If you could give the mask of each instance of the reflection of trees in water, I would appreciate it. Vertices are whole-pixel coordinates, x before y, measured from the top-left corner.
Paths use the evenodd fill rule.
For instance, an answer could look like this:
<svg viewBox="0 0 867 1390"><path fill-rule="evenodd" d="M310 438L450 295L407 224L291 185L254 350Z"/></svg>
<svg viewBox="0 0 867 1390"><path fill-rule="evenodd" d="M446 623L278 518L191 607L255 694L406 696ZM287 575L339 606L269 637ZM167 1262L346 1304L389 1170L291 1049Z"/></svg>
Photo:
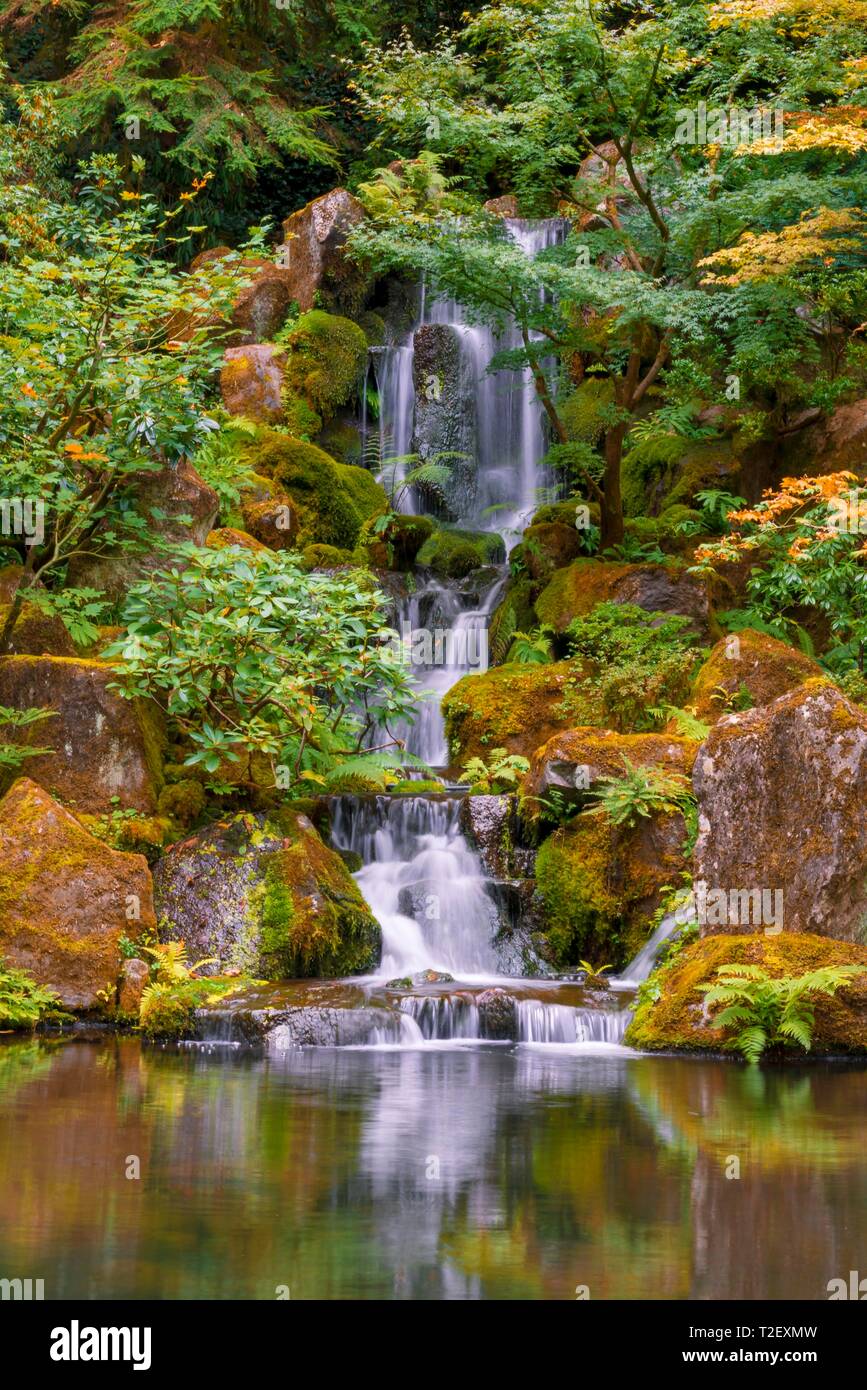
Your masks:
<svg viewBox="0 0 867 1390"><path fill-rule="evenodd" d="M859 1069L749 1070L730 1064L601 1056L551 1049L478 1048L393 1052L315 1050L274 1059L246 1052L142 1049L135 1040L114 1039L102 1046L23 1043L0 1049L0 1263L24 1274L52 1271L50 1295L272 1298L277 1284L289 1284L293 1298L442 1297L571 1298L577 1284L589 1284L592 1297L823 1297L826 1281L859 1266L867 1193L859 1169ZM123 1163L130 1153L142 1158L142 1182L125 1180ZM725 1158L741 1157L741 1179L725 1179Z"/></svg>

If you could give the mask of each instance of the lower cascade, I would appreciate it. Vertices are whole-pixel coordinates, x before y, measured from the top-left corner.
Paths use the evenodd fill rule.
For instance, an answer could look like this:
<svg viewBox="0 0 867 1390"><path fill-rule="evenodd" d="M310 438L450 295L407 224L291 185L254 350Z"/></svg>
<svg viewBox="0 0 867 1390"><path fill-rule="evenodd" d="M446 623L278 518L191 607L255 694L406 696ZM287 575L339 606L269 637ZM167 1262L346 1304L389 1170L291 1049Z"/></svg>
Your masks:
<svg viewBox="0 0 867 1390"><path fill-rule="evenodd" d="M356 876L361 891L381 925L383 937L381 973L385 979L429 970L469 977L495 975L499 966L494 941L498 926L496 907L487 891L485 877L478 855L472 851L458 825L460 797L437 798L376 796L367 798L343 797L336 800L332 823L332 840L338 849L359 854L363 866Z"/></svg>

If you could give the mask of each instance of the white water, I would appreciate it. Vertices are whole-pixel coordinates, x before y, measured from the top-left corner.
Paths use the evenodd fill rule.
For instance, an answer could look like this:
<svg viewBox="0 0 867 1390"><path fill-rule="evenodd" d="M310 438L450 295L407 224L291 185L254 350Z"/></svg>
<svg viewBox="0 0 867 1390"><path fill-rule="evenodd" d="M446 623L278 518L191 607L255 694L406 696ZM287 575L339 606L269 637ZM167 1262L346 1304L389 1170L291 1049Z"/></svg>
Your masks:
<svg viewBox="0 0 867 1390"><path fill-rule="evenodd" d="M438 799L378 796L367 799L346 797L336 798L331 834L336 847L360 853L364 866L356 875L357 884L382 928L383 947L380 974L385 980L434 969L466 979L496 976L497 962L493 942L497 929L496 909L485 888L485 877L477 854L471 850L458 825L460 798Z"/></svg>
<svg viewBox="0 0 867 1390"><path fill-rule="evenodd" d="M471 381L475 383L474 422L476 493L474 503L459 524L503 533L508 544L516 542L538 504L539 489L545 482L538 465L547 449L544 415L529 368L522 372L500 371L490 374L486 371L495 352L522 347L520 329L512 322L499 337L491 329L470 322L465 308L453 299L431 295L421 285L416 319L404 342L373 350L372 359L380 402L380 449L383 460L413 452L415 413L413 366L415 332L426 324L449 325L458 334ZM506 230L530 258L563 240L567 225L562 219L524 220L504 219ZM407 494L400 499L401 509L412 512L418 500Z"/></svg>

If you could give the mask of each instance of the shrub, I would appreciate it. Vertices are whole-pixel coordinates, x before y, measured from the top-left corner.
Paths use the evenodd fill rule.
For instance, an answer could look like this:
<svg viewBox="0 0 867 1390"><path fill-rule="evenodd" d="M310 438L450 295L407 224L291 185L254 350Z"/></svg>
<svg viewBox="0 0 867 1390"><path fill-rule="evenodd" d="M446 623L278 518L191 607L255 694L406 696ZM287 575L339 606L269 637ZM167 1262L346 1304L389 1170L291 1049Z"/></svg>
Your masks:
<svg viewBox="0 0 867 1390"><path fill-rule="evenodd" d="M799 1045L806 1051L811 1047L814 1022L814 999L816 995L833 996L839 988L867 971L863 966L851 965L826 966L800 976L771 977L763 967L753 964L728 964L717 968L718 983L706 983L697 987L705 994L707 1005L722 1004L726 1006L714 1019L716 1026L734 1028L735 1034L726 1046L740 1051L749 1063L755 1064L769 1048Z"/></svg>
<svg viewBox="0 0 867 1390"><path fill-rule="evenodd" d="M589 614L574 619L565 632L573 657L582 670L567 682L563 713L581 723L607 725L625 733L655 728L668 717L667 706L682 706L689 692L692 676L701 653L692 646L689 619L664 613L650 613L637 606L606 602L597 605Z"/></svg>

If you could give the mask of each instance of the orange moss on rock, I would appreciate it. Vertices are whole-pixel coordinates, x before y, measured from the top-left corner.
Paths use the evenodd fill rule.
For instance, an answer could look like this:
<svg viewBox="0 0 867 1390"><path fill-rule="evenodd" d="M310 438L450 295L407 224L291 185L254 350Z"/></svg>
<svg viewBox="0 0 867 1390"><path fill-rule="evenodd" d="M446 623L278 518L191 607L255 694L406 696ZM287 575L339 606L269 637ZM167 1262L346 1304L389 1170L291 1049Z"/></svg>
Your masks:
<svg viewBox="0 0 867 1390"><path fill-rule="evenodd" d="M780 696L812 679L825 678L822 669L806 654L766 634L748 628L720 639L696 675L689 702L697 717L711 724L730 711L731 705L743 687L755 707L766 705Z"/></svg>
<svg viewBox="0 0 867 1390"><path fill-rule="evenodd" d="M120 962L119 939L122 934L135 939L141 931L156 929L151 876L143 856L117 851L93 837L77 819L29 778L19 778L0 802L0 956L56 991L67 1008L92 1009L100 1006L104 992L113 995Z"/></svg>
<svg viewBox="0 0 867 1390"><path fill-rule="evenodd" d="M668 964L663 964L652 978L661 991L658 1000L647 997L638 1007L625 1039L628 1045L650 1051L721 1051L728 1040L728 1033L713 1026L713 1017L698 986L716 981L719 966L747 963L761 965L774 977L799 976L825 966L848 964L867 965L867 946L837 941L810 933L784 933L770 938L761 933L747 936L710 935L686 947ZM831 997L816 996L812 1053L836 1054L867 1053L867 973ZM804 1055L796 1047L791 1055Z"/></svg>
<svg viewBox="0 0 867 1390"><path fill-rule="evenodd" d="M704 636L714 625L707 586L686 573L683 563L674 560L664 565L619 563L580 557L567 567L556 570L536 600L535 607L539 621L562 633L575 618L590 613L599 603L610 602L636 605L644 609L682 615L690 618L697 634Z"/></svg>
<svg viewBox="0 0 867 1390"><path fill-rule="evenodd" d="M446 722L446 734L453 762L458 767L476 755L486 761L493 748L504 748L510 753L528 757L563 725L559 711L567 678L572 668L566 661L542 665L508 664L463 677L445 696L442 706Z"/></svg>
<svg viewBox="0 0 867 1390"><path fill-rule="evenodd" d="M699 744L684 737L659 733L620 734L612 730L583 726L560 731L535 751L521 789L523 798L538 798L553 790L581 793L600 778L623 775L626 760L634 766L659 766L670 772L688 776L692 770ZM532 818L538 814L538 808L532 800L527 803L524 814Z"/></svg>

